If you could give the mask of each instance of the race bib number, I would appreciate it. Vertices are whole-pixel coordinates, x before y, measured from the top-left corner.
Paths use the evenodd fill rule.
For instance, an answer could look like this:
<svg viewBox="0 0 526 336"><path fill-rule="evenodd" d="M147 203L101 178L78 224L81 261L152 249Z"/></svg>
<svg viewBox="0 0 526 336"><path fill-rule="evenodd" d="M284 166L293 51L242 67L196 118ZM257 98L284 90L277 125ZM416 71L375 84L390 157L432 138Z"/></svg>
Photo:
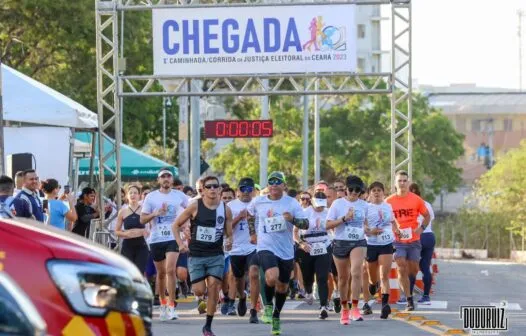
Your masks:
<svg viewBox="0 0 526 336"><path fill-rule="evenodd" d="M378 243L391 243L393 240L394 236L392 231L385 231L379 234L377 239L378 241Z"/></svg>
<svg viewBox="0 0 526 336"><path fill-rule="evenodd" d="M412 238L412 228L407 228L403 229L400 229L400 240L411 240Z"/></svg>
<svg viewBox="0 0 526 336"><path fill-rule="evenodd" d="M349 240L354 241L363 240L364 238L364 229L362 228L347 226L346 229L346 238Z"/></svg>
<svg viewBox="0 0 526 336"><path fill-rule="evenodd" d="M196 238L198 241L210 243L210 242L214 242L216 230L215 227L206 227L198 226L197 229L197 233Z"/></svg>
<svg viewBox="0 0 526 336"><path fill-rule="evenodd" d="M172 232L169 225L157 225L157 233L160 238L167 238L171 237L172 233Z"/></svg>
<svg viewBox="0 0 526 336"><path fill-rule="evenodd" d="M271 217L265 218L265 223L266 231L267 233L280 232L285 231L287 227L286 222L283 216L274 216L276 217Z"/></svg>
<svg viewBox="0 0 526 336"><path fill-rule="evenodd" d="M320 255L327 254L327 248L325 243L321 242L316 242L318 243L312 243L311 246L310 254L311 256L315 256Z"/></svg>

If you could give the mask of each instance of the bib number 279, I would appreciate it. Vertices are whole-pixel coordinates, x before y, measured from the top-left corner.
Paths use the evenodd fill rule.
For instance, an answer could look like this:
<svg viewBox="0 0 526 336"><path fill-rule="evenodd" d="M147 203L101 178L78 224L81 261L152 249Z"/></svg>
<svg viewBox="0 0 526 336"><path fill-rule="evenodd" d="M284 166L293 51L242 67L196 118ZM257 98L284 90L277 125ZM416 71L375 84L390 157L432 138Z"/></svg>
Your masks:
<svg viewBox="0 0 526 336"><path fill-rule="evenodd" d="M196 238L197 240L203 242L214 242L215 234L215 228L205 227L199 226L197 227Z"/></svg>

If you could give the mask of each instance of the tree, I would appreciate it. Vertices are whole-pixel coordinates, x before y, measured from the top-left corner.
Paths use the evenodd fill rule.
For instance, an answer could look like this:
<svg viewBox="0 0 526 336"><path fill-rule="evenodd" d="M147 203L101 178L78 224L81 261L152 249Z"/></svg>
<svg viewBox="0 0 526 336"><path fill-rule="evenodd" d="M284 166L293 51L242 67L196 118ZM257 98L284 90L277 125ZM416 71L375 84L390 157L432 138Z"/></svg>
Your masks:
<svg viewBox="0 0 526 336"><path fill-rule="evenodd" d="M320 137L322 178L330 181L352 173L362 176L368 182L375 180L388 182L390 173L390 99L385 96L360 96L354 95L326 110L320 111ZM453 190L460 182L460 169L455 167L455 161L463 154L462 135L456 132L449 121L438 111L429 107L427 100L422 95L415 95L413 106L414 145L413 149L414 179L421 184L426 192L425 197L431 201L442 188ZM302 120L302 110L298 108L298 101L289 97L271 98L270 112L274 123L274 136L269 143L269 170L283 170L289 177L289 184L296 189L301 178ZM227 181L232 182L241 175L258 176L259 140L236 139L234 143L228 146L211 161L214 170L223 172ZM233 106L233 114L240 118L257 119L260 114L257 100L244 100ZM312 151L310 151L309 172L313 171ZM308 143L312 149L313 140L311 132Z"/></svg>
<svg viewBox="0 0 526 336"><path fill-rule="evenodd" d="M524 235L524 224L526 221L526 210L524 207L524 201L526 198L526 140L522 140L519 148L511 150L498 160L492 168L481 177L476 187L475 197L483 209L501 215L501 225L516 234Z"/></svg>
<svg viewBox="0 0 526 336"><path fill-rule="evenodd" d="M96 64L95 33L95 9L93 0L3 0L0 5L0 57L2 62L53 88L77 101L91 110L96 112ZM124 99L124 118L123 141L136 147L143 147L150 139L154 139L158 145L162 145L162 97L147 99ZM151 13L147 11L126 12L124 35L124 54L127 60L126 73L141 74L152 73ZM175 102L167 114L168 143L169 147L175 147L178 138L177 115L177 107Z"/></svg>

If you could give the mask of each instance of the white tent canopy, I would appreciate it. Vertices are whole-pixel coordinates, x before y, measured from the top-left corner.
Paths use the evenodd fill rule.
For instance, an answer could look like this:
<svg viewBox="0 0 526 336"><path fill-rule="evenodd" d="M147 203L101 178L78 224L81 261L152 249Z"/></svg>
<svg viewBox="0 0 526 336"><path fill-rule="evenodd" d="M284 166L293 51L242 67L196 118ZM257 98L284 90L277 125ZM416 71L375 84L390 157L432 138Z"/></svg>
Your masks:
<svg viewBox="0 0 526 336"><path fill-rule="evenodd" d="M4 109L4 120L41 125L55 126L82 129L97 128L98 124L97 119L97 115L78 103L60 93L29 77L3 64L1 66Z"/></svg>

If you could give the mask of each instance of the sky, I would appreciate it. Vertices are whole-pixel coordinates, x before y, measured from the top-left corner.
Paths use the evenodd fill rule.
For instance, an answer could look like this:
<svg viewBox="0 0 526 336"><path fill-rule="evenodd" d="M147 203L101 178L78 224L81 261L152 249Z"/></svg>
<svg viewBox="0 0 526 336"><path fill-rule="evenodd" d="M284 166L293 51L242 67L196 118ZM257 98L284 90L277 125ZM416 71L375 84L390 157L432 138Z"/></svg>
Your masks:
<svg viewBox="0 0 526 336"><path fill-rule="evenodd" d="M493 87L519 89L518 17L517 10L522 8L526 14L526 0L413 0L412 10L413 18L413 77L419 85L426 84L441 86L456 83L474 83L480 87ZM523 17L522 33L523 47L523 90L526 90L526 17ZM390 21L382 29L383 46L390 50ZM382 11L389 15L389 6L383 6Z"/></svg>

